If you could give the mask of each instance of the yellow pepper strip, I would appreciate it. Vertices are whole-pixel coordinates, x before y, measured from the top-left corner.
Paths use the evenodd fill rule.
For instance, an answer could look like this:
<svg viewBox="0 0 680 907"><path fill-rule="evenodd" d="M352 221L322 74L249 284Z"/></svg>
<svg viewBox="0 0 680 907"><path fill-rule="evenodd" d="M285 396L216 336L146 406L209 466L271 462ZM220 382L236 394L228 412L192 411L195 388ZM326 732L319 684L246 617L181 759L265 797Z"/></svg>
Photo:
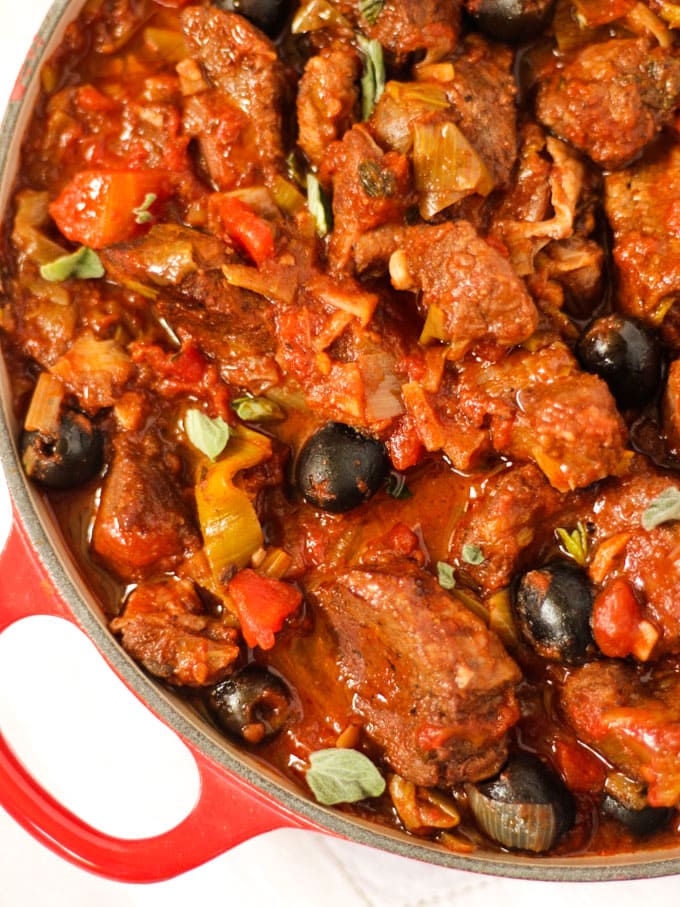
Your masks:
<svg viewBox="0 0 680 907"><path fill-rule="evenodd" d="M253 505L246 492L234 485L234 477L239 471L255 466L271 456L271 443L267 437L243 426L234 428L223 458L208 467L201 466L195 492L199 523L203 535L205 552L218 589L227 581L234 568L242 568L248 564L252 556L263 544L263 534Z"/></svg>

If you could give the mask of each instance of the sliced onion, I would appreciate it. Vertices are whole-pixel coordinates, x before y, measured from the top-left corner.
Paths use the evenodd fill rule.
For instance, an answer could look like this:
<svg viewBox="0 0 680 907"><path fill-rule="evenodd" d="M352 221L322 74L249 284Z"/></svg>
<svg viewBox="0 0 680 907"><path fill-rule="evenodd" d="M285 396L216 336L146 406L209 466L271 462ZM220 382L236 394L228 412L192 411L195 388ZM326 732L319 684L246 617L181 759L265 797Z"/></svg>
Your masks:
<svg viewBox="0 0 680 907"><path fill-rule="evenodd" d="M346 28L351 30L351 24L333 5L325 0L309 0L300 6L291 24L291 34L301 34L319 30L332 25Z"/></svg>
<svg viewBox="0 0 680 907"><path fill-rule="evenodd" d="M420 213L425 218L431 218L437 213L473 193L487 196L494 187L493 180L485 163L457 126L452 121L415 123L413 128L414 138L413 149L414 183L420 197L419 202Z"/></svg>
<svg viewBox="0 0 680 907"><path fill-rule="evenodd" d="M389 81L386 86L382 96L373 113L371 121L372 128L379 141L402 154L408 153L413 145L413 125L417 120L434 111L446 109L450 106L444 87L433 82L407 82Z"/></svg>
<svg viewBox="0 0 680 907"><path fill-rule="evenodd" d="M680 8L677 4L663 1L660 4L659 14L663 20L665 20L671 28L680 28Z"/></svg>
<svg viewBox="0 0 680 907"><path fill-rule="evenodd" d="M468 785L466 789L472 810L479 826L489 838L508 848L539 853L549 850L557 839L557 826L554 809L551 804L521 804L497 802L485 796L474 785Z"/></svg>
<svg viewBox="0 0 680 907"><path fill-rule="evenodd" d="M537 757L526 753L516 753L510 757L501 772L494 778L476 785L468 784L465 788L471 809L480 829L496 842L511 849L540 853L551 849L560 837L572 826L575 816L575 800L560 778Z"/></svg>

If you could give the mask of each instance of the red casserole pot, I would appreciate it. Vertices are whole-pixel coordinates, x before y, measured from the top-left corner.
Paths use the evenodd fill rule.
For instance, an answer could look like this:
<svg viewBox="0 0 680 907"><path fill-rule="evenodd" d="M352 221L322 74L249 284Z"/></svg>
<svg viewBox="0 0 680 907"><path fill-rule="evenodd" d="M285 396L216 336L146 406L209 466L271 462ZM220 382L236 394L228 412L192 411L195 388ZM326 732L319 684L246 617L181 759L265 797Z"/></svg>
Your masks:
<svg viewBox="0 0 680 907"><path fill-rule="evenodd" d="M71 621L85 632L131 691L185 740L196 761L201 776L201 793L191 814L175 828L157 837L138 840L115 839L90 827L56 801L29 775L0 734L0 804L37 839L74 864L112 879L130 882L160 881L186 871L259 834L282 827L320 830L405 856L453 868L510 877L568 881L608 880L652 877L680 873L680 848L606 857L535 858L480 850L470 855L453 854L435 843L419 840L319 806L292 785L226 741L181 700L146 676L113 639L99 604L88 592L42 498L24 479L15 443L19 431L11 412L9 380L4 365L0 371L0 453L13 501L13 524L7 545L0 557L0 632L27 615L48 614ZM0 134L0 212L5 210L15 178L21 140L37 94L41 64L50 57L84 0L56 0L47 16L16 84Z"/></svg>

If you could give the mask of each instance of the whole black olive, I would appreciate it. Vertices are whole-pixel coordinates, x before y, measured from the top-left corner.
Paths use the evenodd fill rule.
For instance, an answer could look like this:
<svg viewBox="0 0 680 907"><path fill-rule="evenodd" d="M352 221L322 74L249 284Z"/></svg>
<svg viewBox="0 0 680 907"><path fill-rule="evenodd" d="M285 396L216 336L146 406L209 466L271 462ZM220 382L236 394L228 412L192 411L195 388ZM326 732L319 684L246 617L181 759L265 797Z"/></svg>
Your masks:
<svg viewBox="0 0 680 907"><path fill-rule="evenodd" d="M654 396L660 385L661 373L661 359L658 344L650 331L635 320L615 313L595 320L581 337L577 346L577 354L583 368L601 377L608 385L612 394L620 406L625 409L641 406Z"/></svg>
<svg viewBox="0 0 680 907"><path fill-rule="evenodd" d="M519 753L511 756L505 766L495 778L475 785L467 785L466 790L471 808L479 826L489 837L508 848L538 852L548 851L573 824L576 810L574 798L558 776L537 757L526 753Z"/></svg>
<svg viewBox="0 0 680 907"><path fill-rule="evenodd" d="M382 443L360 433L346 424L331 421L310 437L301 450L297 461L296 476L297 485L307 502L320 509L334 513L342 513L350 510L367 500L385 483L390 471L390 464L386 449Z"/></svg>
<svg viewBox="0 0 680 907"><path fill-rule="evenodd" d="M103 454L103 438L101 433L84 414L67 409L61 416L57 437L37 431L23 432L20 441L21 459L26 474L31 478L50 488L60 489L71 488L85 483L101 469Z"/></svg>
<svg viewBox="0 0 680 907"><path fill-rule="evenodd" d="M218 725L227 733L252 744L259 743L275 735L285 724L289 714L291 697L290 690L281 678L265 668L255 665L249 665L211 688L208 695L208 705Z"/></svg>
<svg viewBox="0 0 680 907"><path fill-rule="evenodd" d="M291 5L285 0L213 0L213 5L227 12L234 12L243 16L271 37L275 37L281 30L286 15Z"/></svg>
<svg viewBox="0 0 680 907"><path fill-rule="evenodd" d="M579 568L566 562L552 562L542 568L529 571L522 576L513 591L513 608L522 634L539 655L547 659L575 664L585 656L592 642L591 621L593 598L592 588L585 572Z"/></svg>
<svg viewBox="0 0 680 907"><path fill-rule="evenodd" d="M670 808L646 806L640 809L633 809L625 805L617 799L605 793L601 806L603 813L621 822L636 837L646 837L662 829L668 825L674 810Z"/></svg>
<svg viewBox="0 0 680 907"><path fill-rule="evenodd" d="M536 37L547 24L556 0L466 0L466 8L483 32L494 39L510 43L526 41Z"/></svg>

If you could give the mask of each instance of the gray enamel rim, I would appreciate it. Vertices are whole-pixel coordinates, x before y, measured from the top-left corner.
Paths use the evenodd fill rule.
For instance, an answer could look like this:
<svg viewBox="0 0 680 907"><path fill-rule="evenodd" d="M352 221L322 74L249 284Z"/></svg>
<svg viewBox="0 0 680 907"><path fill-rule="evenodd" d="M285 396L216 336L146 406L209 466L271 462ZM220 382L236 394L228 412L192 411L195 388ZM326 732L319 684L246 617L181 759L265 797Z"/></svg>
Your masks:
<svg viewBox="0 0 680 907"><path fill-rule="evenodd" d="M282 814L291 813L304 817L324 829L356 842L415 859L457 869L504 877L553 881L600 881L650 878L680 873L680 848L649 853L645 856L625 855L611 858L575 857L569 859L533 858L520 855L491 853L459 855L427 842L419 842L400 833L377 830L375 826L319 806L257 764L221 738L170 694L147 677L112 638L94 600L79 585L75 567L59 542L58 535L38 497L25 481L14 442L16 427L10 411L7 377L3 362L0 378L3 384L0 412L0 454L11 494L22 523L55 588L79 623L111 666L154 712L183 737L214 761L243 779L268 799L280 805ZM18 81L23 87L22 96L10 101L0 131L0 209L4 211L15 171L15 161L22 127L32 104L41 65L54 50L66 24L74 20L84 0L56 0L46 17Z"/></svg>

